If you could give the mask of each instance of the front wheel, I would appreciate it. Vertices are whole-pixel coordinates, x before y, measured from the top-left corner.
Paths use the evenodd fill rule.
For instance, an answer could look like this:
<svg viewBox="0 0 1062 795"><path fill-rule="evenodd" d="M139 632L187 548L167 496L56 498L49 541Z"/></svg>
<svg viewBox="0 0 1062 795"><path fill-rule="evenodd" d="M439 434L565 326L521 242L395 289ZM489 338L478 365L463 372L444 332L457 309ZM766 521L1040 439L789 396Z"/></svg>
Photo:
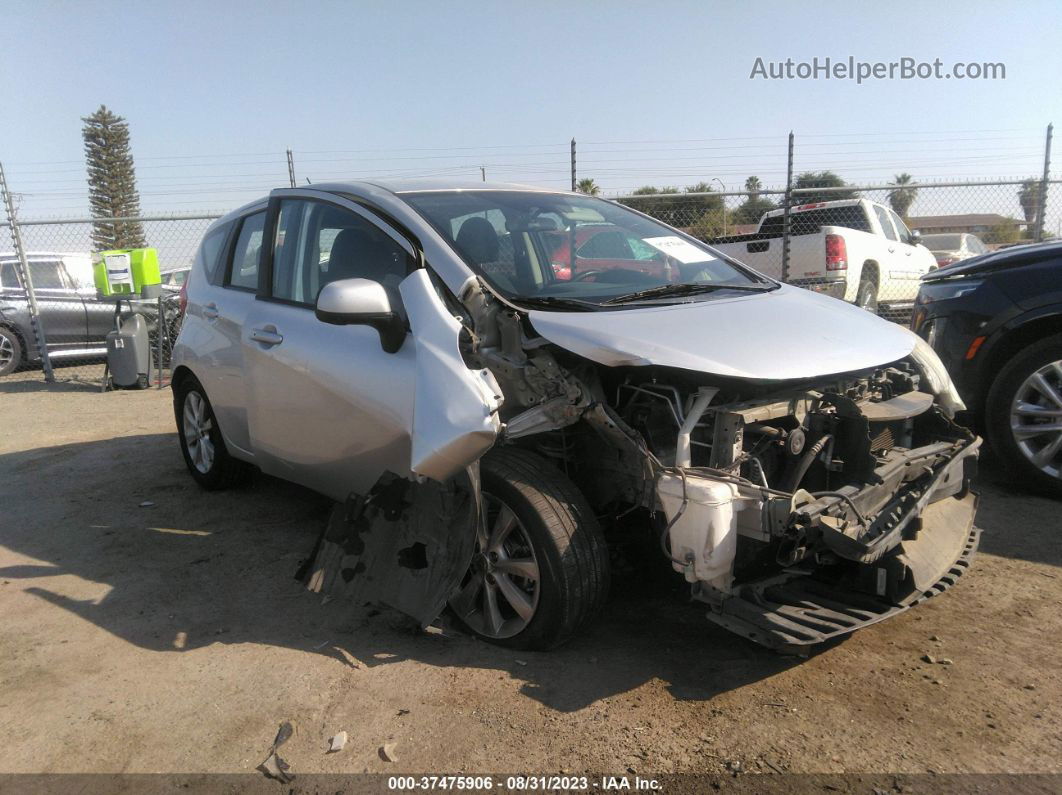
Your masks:
<svg viewBox="0 0 1062 795"><path fill-rule="evenodd" d="M1046 490L1062 494L1062 334L1045 339L1028 347L1002 368L989 391L986 408L986 431L994 451L1008 466L1026 482Z"/></svg>
<svg viewBox="0 0 1062 795"><path fill-rule="evenodd" d="M485 519L480 522L474 559L449 607L472 633L490 642L514 648L544 650L558 646L573 637L597 615L608 593L609 563L605 541L589 503L567 477L542 458L524 450L503 448L490 452L480 461Z"/></svg>

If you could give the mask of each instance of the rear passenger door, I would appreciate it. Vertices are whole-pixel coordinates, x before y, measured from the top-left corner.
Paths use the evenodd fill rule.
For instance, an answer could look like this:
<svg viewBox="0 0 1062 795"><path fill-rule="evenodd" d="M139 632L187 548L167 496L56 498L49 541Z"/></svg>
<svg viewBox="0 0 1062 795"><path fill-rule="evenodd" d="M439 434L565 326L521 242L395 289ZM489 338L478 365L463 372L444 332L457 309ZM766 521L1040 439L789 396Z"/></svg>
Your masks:
<svg viewBox="0 0 1062 795"><path fill-rule="evenodd" d="M266 213L264 208L240 218L227 230L220 229L205 238L201 251L202 256L209 245L224 245L221 268L212 272L208 267L201 271L207 278L190 286L188 312L180 338L199 358L201 366L194 368L204 387L225 436L226 443L236 448L241 458L251 458L247 412L247 391L245 386L242 335L249 314L255 303L263 245Z"/></svg>
<svg viewBox="0 0 1062 795"><path fill-rule="evenodd" d="M413 266L413 250L401 235L363 208L309 191L278 191L270 204L271 254L258 297L245 318L242 341L250 439L256 463L266 472L307 486L341 501L352 492L365 494L384 471L407 474L410 464L410 430L415 388L415 347L407 340L395 354L383 351L377 330L367 325L329 325L315 316L316 296L327 282L363 277L381 283L388 292L393 309L402 310L398 287Z"/></svg>

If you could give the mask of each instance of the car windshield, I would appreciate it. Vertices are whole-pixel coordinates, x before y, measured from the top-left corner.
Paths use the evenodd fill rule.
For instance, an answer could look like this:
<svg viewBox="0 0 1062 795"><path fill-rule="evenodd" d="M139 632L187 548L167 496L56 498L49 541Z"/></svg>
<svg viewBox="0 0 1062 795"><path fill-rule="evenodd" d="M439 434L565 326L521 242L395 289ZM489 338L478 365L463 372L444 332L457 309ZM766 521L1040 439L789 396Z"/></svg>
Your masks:
<svg viewBox="0 0 1062 795"><path fill-rule="evenodd" d="M681 296L774 288L775 283L664 225L609 201L567 194L504 190L474 190L470 191L429 191L403 194L403 198L430 222L470 267L502 295L513 300L534 300L561 308L581 304L586 308L626 302L676 300Z"/></svg>
<svg viewBox="0 0 1062 795"><path fill-rule="evenodd" d="M956 250L962 247L961 234L928 234L921 237L922 244L931 250Z"/></svg>

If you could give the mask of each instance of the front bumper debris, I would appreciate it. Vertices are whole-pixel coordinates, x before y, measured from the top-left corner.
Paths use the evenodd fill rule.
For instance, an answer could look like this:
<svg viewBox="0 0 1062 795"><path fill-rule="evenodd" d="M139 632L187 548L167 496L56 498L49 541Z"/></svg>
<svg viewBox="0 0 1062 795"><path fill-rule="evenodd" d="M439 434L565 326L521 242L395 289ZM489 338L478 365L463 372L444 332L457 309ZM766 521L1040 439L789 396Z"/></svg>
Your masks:
<svg viewBox="0 0 1062 795"><path fill-rule="evenodd" d="M904 541L874 563L860 565L862 575L869 575L870 583L896 580L888 575L888 570L902 565L909 572L918 572L905 579L914 585L905 595L876 593L884 588L865 587L867 576L841 582L828 582L809 572L791 572L739 586L737 593L725 598L708 613L708 619L731 631L774 650L807 654L810 647L842 636L901 613L948 588L969 569L978 545L980 530L973 525L977 496L967 492L964 497L946 498L927 507L922 515L922 528L916 538Z"/></svg>

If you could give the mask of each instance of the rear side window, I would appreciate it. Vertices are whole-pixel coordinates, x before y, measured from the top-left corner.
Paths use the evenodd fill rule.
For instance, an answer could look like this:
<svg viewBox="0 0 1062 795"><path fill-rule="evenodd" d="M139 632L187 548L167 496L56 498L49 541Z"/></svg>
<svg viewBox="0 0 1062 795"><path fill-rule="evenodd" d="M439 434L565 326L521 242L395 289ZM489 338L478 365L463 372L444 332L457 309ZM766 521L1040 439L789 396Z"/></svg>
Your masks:
<svg viewBox="0 0 1062 795"><path fill-rule="evenodd" d="M234 250L230 276L228 282L230 286L253 291L257 288L266 213L263 211L244 218Z"/></svg>
<svg viewBox="0 0 1062 795"><path fill-rule="evenodd" d="M852 205L791 212L791 233L795 236L813 234L817 234L823 226L838 226L866 232L872 231L861 205ZM760 232L769 235L781 235L783 231L784 216L780 214L764 220Z"/></svg>
<svg viewBox="0 0 1062 795"><path fill-rule="evenodd" d="M17 277L14 263L11 261L0 263L0 287L16 288L20 287Z"/></svg>
<svg viewBox="0 0 1062 795"><path fill-rule="evenodd" d="M897 238L893 225L888 213L881 207L875 206L874 209L883 232L884 236L889 240L895 241Z"/></svg>
<svg viewBox="0 0 1062 795"><path fill-rule="evenodd" d="M198 250L194 264L194 268L201 268L209 283L216 285L221 283L222 271L221 264L224 246L232 227L231 223L220 226L208 233L204 238ZM183 284L185 274L181 274L179 279L176 273L172 276L174 284Z"/></svg>

